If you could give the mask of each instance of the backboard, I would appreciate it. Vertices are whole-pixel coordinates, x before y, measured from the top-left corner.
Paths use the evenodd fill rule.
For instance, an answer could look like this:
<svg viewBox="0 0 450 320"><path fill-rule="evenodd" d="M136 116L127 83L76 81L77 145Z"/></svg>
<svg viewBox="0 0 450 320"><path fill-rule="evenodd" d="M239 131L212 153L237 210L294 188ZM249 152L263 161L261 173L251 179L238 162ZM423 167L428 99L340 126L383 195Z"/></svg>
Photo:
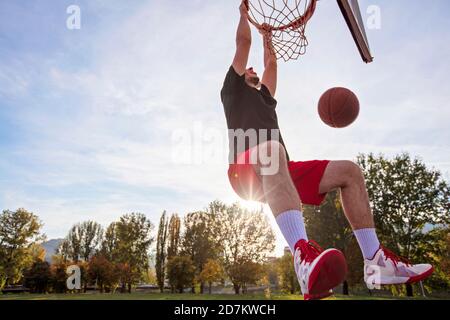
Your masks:
<svg viewBox="0 0 450 320"><path fill-rule="evenodd" d="M345 19L364 62L369 63L373 61L373 57L372 57L362 16L358 2L358 0L337 0L340 8Z"/></svg>

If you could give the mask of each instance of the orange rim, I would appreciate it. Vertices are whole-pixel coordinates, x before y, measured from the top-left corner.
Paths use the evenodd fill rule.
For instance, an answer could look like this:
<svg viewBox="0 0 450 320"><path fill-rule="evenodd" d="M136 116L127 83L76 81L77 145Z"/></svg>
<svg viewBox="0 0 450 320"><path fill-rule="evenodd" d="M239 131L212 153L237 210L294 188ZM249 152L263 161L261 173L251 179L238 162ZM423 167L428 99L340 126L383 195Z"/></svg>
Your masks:
<svg viewBox="0 0 450 320"><path fill-rule="evenodd" d="M275 27L271 26L271 31L283 31L290 28L297 28L303 25L304 25L310 20L314 13L316 8L317 0L310 0L310 3L307 9L304 14L294 21L286 25L278 27ZM256 28L260 29L263 27L262 26L252 19L249 14L248 18L249 20ZM244 2L247 8L248 11L249 9L249 0L244 0Z"/></svg>

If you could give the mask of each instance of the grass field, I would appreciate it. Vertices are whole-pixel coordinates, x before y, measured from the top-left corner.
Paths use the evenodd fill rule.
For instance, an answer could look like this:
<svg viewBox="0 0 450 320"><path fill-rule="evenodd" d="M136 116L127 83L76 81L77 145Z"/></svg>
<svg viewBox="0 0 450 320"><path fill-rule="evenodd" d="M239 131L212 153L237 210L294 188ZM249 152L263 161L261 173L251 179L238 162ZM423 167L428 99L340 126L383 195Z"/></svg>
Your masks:
<svg viewBox="0 0 450 320"><path fill-rule="evenodd" d="M115 294L91 294L10 294L0 295L0 300L269 300L265 296L260 294L250 295L220 295L216 294L210 295L206 294L202 295L198 294L171 294L149 293ZM336 295L327 299L328 300L410 300L412 299L417 300L425 299L423 297L407 298L403 298L371 296L350 296ZM273 294L270 299L275 300L303 300L302 296L298 295Z"/></svg>

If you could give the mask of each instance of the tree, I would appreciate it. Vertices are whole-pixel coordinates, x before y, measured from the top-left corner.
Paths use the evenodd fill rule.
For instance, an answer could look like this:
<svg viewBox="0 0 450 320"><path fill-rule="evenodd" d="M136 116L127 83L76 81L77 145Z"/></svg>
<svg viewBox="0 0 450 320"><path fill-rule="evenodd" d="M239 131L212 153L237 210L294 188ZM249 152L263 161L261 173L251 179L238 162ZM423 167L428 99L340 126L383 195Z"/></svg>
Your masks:
<svg viewBox="0 0 450 320"><path fill-rule="evenodd" d="M285 251L283 256L278 260L278 270L280 278L280 286L282 291L289 292L291 295L300 290L299 282L298 282L294 267L292 254L288 251Z"/></svg>
<svg viewBox="0 0 450 320"><path fill-rule="evenodd" d="M131 286L140 280L143 271L148 269L149 265L149 248L154 240L151 234L153 227L152 223L141 213L133 213L124 215L120 218L116 225L117 242L116 255L116 260L123 265L122 270L127 270L121 273L126 275L126 277L121 277L127 281L122 282L123 288L126 283L127 287L127 291L131 294Z"/></svg>
<svg viewBox="0 0 450 320"><path fill-rule="evenodd" d="M429 241L420 245L417 252L422 252L422 256L427 256L435 269L432 276L428 280L425 287L430 293L434 290L443 291L450 289L450 227L445 226L443 227L437 227L427 233L427 237Z"/></svg>
<svg viewBox="0 0 450 320"><path fill-rule="evenodd" d="M141 279L143 274L149 267L149 249L154 240L151 234L154 225L148 220L144 214L138 213L132 213L126 214L119 218L119 221L111 223L106 230L101 249L99 253L109 261L114 264L120 276L121 284L121 292L131 292L132 285L137 283Z"/></svg>
<svg viewBox="0 0 450 320"><path fill-rule="evenodd" d="M111 290L118 281L118 278L116 273L115 266L103 256L95 256L91 258L88 264L88 275L90 279L94 282L96 286L102 294L105 290L105 286Z"/></svg>
<svg viewBox="0 0 450 320"><path fill-rule="evenodd" d="M64 239L59 245L56 249L55 256L67 263L68 263L70 259L69 255L71 250L69 246L69 242Z"/></svg>
<svg viewBox="0 0 450 320"><path fill-rule="evenodd" d="M76 224L72 227L64 240L60 245L57 252L64 257L73 261L76 263L80 261L84 261L86 262L99 250L99 246L103 239L103 229L100 224L93 221L88 221Z"/></svg>
<svg viewBox="0 0 450 320"><path fill-rule="evenodd" d="M210 223L208 214L200 211L187 214L184 219L184 232L182 242L182 248L181 250L182 254L190 256L196 270L196 275L199 280L200 278L200 293L203 293L204 289L204 283L199 276L202 271L204 266L208 259L214 259L217 253L215 247L214 240L210 231ZM192 292L194 293L194 288L192 288Z"/></svg>
<svg viewBox="0 0 450 320"><path fill-rule="evenodd" d="M170 219L170 221L168 227L168 240L167 255L167 259L171 259L170 258L177 255L178 253L180 242L180 233L181 221L178 215L177 214L173 214Z"/></svg>
<svg viewBox="0 0 450 320"><path fill-rule="evenodd" d="M49 263L38 259L39 260L35 260L30 269L27 270L24 274L24 285L29 288L32 293L45 293L48 291L48 287L52 276Z"/></svg>
<svg viewBox="0 0 450 320"><path fill-rule="evenodd" d="M55 255L53 258L54 260L51 266L51 284L55 293L64 293L67 291L67 287L66 283L67 277L66 271L68 266L67 262L61 256Z"/></svg>
<svg viewBox="0 0 450 320"><path fill-rule="evenodd" d="M258 265L264 262L268 255L274 248L275 237L266 216L260 211L254 211L252 212L242 208L237 204L228 206L218 201L216 201L210 204L208 211L211 234L214 238L215 247L220 251L220 257L223 262L224 269L233 284L236 294L240 293L241 288L245 289L246 285L257 280L252 277L259 274L255 271Z"/></svg>
<svg viewBox="0 0 450 320"><path fill-rule="evenodd" d="M443 233L444 251L441 257L441 261L440 266L441 270L448 276L449 282L450 280L450 228L447 228Z"/></svg>
<svg viewBox="0 0 450 320"><path fill-rule="evenodd" d="M242 293L246 294L247 292L248 285L257 283L264 276L262 264L249 260L242 257L237 259L233 264L229 266L228 270L228 274L233 283L234 288L236 294L239 294L239 289L242 289Z"/></svg>
<svg viewBox="0 0 450 320"><path fill-rule="evenodd" d="M412 159L407 153L396 156L390 160L381 155L377 157L372 154L358 156L358 162L365 175L367 188L380 238L385 244L402 256L413 262L432 262L432 257L425 255L419 248L432 244L434 239L424 228L428 226L448 225L450 221L450 193L448 184L443 180L439 171L428 169L420 159ZM407 284L407 295L412 296L412 286Z"/></svg>
<svg viewBox="0 0 450 320"><path fill-rule="evenodd" d="M305 224L307 225L308 235L322 246L328 248L336 248L342 251L347 258L351 256L352 260L346 259L354 264L349 266L349 272L346 279L343 284L343 295L349 295L349 284L348 279L362 279L363 275L363 258L359 251L355 251L351 244L356 242L352 229L345 216L338 191L333 191L328 194L323 204L319 207L305 206L304 209ZM356 256L356 260L352 258Z"/></svg>
<svg viewBox="0 0 450 320"><path fill-rule="evenodd" d="M117 232L117 222L112 222L107 228L105 232L102 244L101 243L100 255L104 256L107 260L111 262L115 262L118 261L118 236L116 230Z"/></svg>
<svg viewBox="0 0 450 320"><path fill-rule="evenodd" d="M29 250L28 250L31 257L32 261L43 261L45 260L46 252L45 248L40 244L36 243L34 243L30 245Z"/></svg>
<svg viewBox="0 0 450 320"><path fill-rule="evenodd" d="M30 254L30 247L39 240L43 240L44 236L40 235L40 231L42 224L38 217L32 213L23 209L19 209L15 211L5 210L0 216L0 285L14 284L22 278L23 271L32 264L32 257Z"/></svg>
<svg viewBox="0 0 450 320"><path fill-rule="evenodd" d="M189 287L193 285L195 274L195 268L193 263L190 257L186 256L175 256L170 259L167 264L167 277L171 286L175 287L179 293L183 293L185 287Z"/></svg>
<svg viewBox="0 0 450 320"><path fill-rule="evenodd" d="M161 216L159 225L158 229L156 249L156 260L155 264L157 283L160 289L160 291L162 294L164 290L165 278L166 259L167 251L166 243L167 239L167 233L168 223L165 210Z"/></svg>
<svg viewBox="0 0 450 320"><path fill-rule="evenodd" d="M204 283L208 283L208 291L210 295L212 291L212 284L215 282L220 281L223 277L223 271L221 266L220 263L215 260L211 259L208 259L199 275L199 280Z"/></svg>
<svg viewBox="0 0 450 320"><path fill-rule="evenodd" d="M278 264L279 258L270 258L262 265L262 269L264 274L264 279L263 283L271 287L279 288L279 281Z"/></svg>

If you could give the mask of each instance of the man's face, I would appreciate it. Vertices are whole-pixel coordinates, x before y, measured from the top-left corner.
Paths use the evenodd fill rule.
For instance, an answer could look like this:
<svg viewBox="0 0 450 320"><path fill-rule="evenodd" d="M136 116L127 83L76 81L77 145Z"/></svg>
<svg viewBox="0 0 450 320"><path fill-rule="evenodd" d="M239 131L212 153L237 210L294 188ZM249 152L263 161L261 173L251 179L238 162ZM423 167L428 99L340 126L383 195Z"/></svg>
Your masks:
<svg viewBox="0 0 450 320"><path fill-rule="evenodd" d="M245 80L248 85L252 87L258 87L260 82L260 80L257 74L253 69L252 67L251 67L247 69L245 73Z"/></svg>

